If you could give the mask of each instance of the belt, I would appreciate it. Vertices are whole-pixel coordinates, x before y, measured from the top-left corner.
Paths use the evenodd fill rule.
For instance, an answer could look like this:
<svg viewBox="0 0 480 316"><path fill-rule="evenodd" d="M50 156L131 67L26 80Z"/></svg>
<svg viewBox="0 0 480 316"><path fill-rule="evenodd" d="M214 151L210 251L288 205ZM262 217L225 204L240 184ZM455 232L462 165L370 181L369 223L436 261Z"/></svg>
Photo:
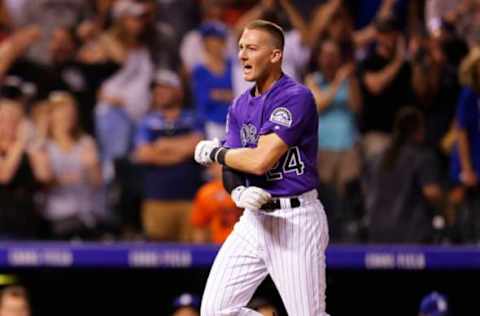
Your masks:
<svg viewBox="0 0 480 316"><path fill-rule="evenodd" d="M294 197L290 198L274 198L268 202L262 205L260 209L267 212L271 212L275 210L280 209L295 208L300 206L301 204L300 199L297 197Z"/></svg>

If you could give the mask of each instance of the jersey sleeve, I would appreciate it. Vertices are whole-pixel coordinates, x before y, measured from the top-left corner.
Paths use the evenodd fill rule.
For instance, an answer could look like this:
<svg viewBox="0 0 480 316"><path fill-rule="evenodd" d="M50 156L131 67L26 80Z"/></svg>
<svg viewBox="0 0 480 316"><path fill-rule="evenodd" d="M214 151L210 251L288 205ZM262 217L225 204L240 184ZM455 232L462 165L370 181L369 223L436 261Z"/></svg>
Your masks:
<svg viewBox="0 0 480 316"><path fill-rule="evenodd" d="M279 102L272 102L272 105L267 108L265 120L258 135L264 135L272 133L276 133L287 145L291 146L296 145L308 124L312 122L311 118L317 114L313 97L311 93L307 90L298 93L292 94Z"/></svg>
<svg viewBox="0 0 480 316"><path fill-rule="evenodd" d="M235 115L235 111L236 99L229 108L226 119L226 131L225 140L223 146L227 148L238 148L243 147L241 142L240 135L240 127L236 119Z"/></svg>

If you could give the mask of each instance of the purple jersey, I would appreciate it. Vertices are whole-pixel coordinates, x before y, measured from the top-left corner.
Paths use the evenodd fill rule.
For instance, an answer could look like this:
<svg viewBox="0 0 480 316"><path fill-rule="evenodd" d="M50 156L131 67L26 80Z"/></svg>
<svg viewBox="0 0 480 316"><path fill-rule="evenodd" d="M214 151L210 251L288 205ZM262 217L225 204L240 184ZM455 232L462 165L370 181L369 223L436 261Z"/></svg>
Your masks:
<svg viewBox="0 0 480 316"><path fill-rule="evenodd" d="M316 188L318 184L317 168L316 164L318 140L317 141L318 118L315 103L311 92L305 87L284 74L269 90L259 96L253 96L249 89L235 100L229 110L227 121L227 133L224 146L228 148L256 147L259 136L275 132L289 147L288 151L268 173L262 176L247 174L247 185L256 186L266 190L274 196L289 196L298 195Z"/></svg>

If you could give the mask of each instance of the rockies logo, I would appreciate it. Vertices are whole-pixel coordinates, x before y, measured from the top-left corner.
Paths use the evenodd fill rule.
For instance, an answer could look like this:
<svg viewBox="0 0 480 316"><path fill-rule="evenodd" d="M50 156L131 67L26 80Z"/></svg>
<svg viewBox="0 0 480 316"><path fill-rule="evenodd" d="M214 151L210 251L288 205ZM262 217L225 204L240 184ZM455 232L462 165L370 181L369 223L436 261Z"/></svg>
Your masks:
<svg viewBox="0 0 480 316"><path fill-rule="evenodd" d="M240 133L242 145L244 147L249 144L256 145L258 140L257 131L257 129L253 124L249 123L247 124L243 124Z"/></svg>
<svg viewBox="0 0 480 316"><path fill-rule="evenodd" d="M293 118L291 113L287 108L283 107L277 107L272 113L270 117L270 121L284 126L287 127L291 127L292 122Z"/></svg>

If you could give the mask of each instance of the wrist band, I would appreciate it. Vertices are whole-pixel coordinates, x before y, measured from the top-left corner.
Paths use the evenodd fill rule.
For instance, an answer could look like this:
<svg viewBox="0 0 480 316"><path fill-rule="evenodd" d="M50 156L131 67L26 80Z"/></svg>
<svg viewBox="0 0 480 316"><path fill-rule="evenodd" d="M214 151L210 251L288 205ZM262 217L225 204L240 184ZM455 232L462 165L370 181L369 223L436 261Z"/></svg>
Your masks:
<svg viewBox="0 0 480 316"><path fill-rule="evenodd" d="M227 148L221 147L217 147L212 150L210 154L210 159L222 165L225 165L225 156L228 150Z"/></svg>

